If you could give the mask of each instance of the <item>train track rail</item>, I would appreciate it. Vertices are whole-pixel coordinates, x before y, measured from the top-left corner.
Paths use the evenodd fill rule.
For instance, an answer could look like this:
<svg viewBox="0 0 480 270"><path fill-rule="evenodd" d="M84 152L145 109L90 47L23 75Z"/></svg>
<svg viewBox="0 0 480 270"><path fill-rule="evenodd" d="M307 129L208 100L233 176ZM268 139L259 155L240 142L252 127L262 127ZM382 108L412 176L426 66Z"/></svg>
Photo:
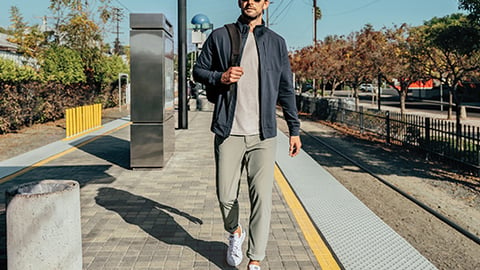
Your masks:
<svg viewBox="0 0 480 270"><path fill-rule="evenodd" d="M434 209L423 202L410 195L405 191L396 186L389 181L383 177L376 173L367 166L362 164L362 163L346 154L337 148L328 143L324 140L318 136L316 136L309 132L301 128L302 133L312 139L319 144L328 149L332 152L340 156L347 161L365 172L400 195L412 202L426 211L447 225L473 241L478 244L480 244L480 238L475 234L469 231L456 223L446 216L439 212Z"/></svg>

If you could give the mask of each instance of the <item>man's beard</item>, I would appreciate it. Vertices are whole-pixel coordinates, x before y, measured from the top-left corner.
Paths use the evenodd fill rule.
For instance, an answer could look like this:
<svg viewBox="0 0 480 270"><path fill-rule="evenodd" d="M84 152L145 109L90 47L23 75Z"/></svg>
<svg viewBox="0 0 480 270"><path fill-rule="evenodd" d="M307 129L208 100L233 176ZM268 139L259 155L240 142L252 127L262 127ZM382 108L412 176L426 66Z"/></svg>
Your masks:
<svg viewBox="0 0 480 270"><path fill-rule="evenodd" d="M242 15L246 20L251 21L252 21L262 16L262 13L261 13L256 16L251 16L247 14L243 9L242 11Z"/></svg>

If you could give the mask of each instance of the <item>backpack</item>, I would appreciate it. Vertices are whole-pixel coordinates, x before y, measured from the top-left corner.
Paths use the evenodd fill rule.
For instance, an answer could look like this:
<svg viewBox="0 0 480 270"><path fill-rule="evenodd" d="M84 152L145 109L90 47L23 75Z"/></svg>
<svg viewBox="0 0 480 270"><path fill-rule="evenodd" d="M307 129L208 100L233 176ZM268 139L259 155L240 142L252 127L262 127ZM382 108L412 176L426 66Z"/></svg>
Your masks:
<svg viewBox="0 0 480 270"><path fill-rule="evenodd" d="M240 31L234 23L224 25L227 29L229 35L231 47L231 52L230 57L229 66L239 66L240 47L241 43ZM213 87L206 87L206 95L208 101L215 104L217 102L220 92L223 92L231 90L235 87L235 82L223 88Z"/></svg>

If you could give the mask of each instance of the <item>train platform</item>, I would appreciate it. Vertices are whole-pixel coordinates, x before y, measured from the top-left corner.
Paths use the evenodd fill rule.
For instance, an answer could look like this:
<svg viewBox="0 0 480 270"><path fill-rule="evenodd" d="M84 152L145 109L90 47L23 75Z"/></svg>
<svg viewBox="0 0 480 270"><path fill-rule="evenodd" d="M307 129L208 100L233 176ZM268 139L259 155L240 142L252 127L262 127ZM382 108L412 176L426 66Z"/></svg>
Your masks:
<svg viewBox="0 0 480 270"><path fill-rule="evenodd" d="M227 235L224 231L215 193L213 145L213 135L209 130L211 112L189 112L189 129L175 131L175 152L164 168L145 170L130 170L130 121L126 117L106 124L100 129L75 139L59 141L7 160L0 162L0 202L1 216L0 268L6 269L5 190L20 184L48 179L79 181L80 187L83 269L247 269L247 259L237 268L229 267L226 263ZM294 158L288 157L288 138L279 131L271 229L266 259L262 264L262 269L437 269L432 264L337 181L304 151ZM242 180L240 193L241 223L247 228L249 209L246 180Z"/></svg>

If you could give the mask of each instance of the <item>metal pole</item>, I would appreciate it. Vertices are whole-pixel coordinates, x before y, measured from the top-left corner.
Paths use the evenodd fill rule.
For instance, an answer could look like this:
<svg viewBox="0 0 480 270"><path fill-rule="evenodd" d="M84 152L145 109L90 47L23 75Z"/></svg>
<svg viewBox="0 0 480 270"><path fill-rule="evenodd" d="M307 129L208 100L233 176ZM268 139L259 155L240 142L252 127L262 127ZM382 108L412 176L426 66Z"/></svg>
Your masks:
<svg viewBox="0 0 480 270"><path fill-rule="evenodd" d="M381 108L381 82L382 76L380 72L378 75L377 81L378 87L377 99L378 109L380 112Z"/></svg>
<svg viewBox="0 0 480 270"><path fill-rule="evenodd" d="M317 1L315 0L313 0L313 36L314 46L316 46L317 40L317 27L316 23L317 23L316 15L317 5Z"/></svg>
<svg viewBox="0 0 480 270"><path fill-rule="evenodd" d="M186 0L178 0L178 62L178 94L179 92L178 100L178 129L188 129L187 101L186 72L186 68L187 42L186 11Z"/></svg>
<svg viewBox="0 0 480 270"><path fill-rule="evenodd" d="M119 111L122 111L121 104L121 76L123 75L119 74L118 79L119 95L119 103L118 101L119 105Z"/></svg>
<svg viewBox="0 0 480 270"><path fill-rule="evenodd" d="M441 78L440 83L440 109L442 113L443 111L443 78Z"/></svg>

